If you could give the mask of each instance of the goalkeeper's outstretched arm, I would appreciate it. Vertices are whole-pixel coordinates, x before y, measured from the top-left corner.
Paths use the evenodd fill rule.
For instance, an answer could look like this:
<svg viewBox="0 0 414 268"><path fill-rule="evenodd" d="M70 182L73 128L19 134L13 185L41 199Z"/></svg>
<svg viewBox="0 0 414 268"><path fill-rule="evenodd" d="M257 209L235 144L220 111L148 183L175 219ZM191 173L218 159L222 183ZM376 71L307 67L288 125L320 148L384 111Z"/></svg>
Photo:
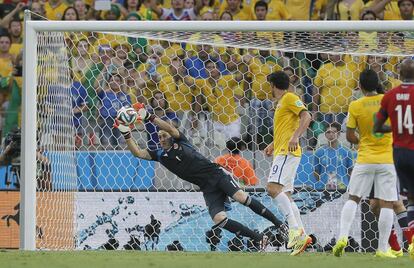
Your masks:
<svg viewBox="0 0 414 268"><path fill-rule="evenodd" d="M123 125L118 122L118 119L116 119L114 127L119 129L118 130L120 131L124 138L126 142L128 148L134 156L143 159L148 160L152 160L152 159L149 153L146 149L143 149L139 148L134 139L132 138L130 126Z"/></svg>
<svg viewBox="0 0 414 268"><path fill-rule="evenodd" d="M161 119L157 117L155 117L153 121L153 123L157 125L160 129L161 130L163 130L167 132L171 135L171 137L179 139L180 134L177 128L172 125L172 124Z"/></svg>

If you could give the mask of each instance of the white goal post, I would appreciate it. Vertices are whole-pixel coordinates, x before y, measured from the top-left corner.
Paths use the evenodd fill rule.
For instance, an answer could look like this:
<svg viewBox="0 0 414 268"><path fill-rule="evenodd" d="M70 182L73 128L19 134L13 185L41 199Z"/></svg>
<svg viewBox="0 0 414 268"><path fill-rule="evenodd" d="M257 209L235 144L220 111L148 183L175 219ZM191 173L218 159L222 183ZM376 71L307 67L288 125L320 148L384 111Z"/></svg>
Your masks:
<svg viewBox="0 0 414 268"><path fill-rule="evenodd" d="M319 32L351 32L364 31L368 32L375 31L387 32L398 31L414 31L414 21L182 21L178 22L164 21L44 21L33 21L29 19L29 13L26 13L24 27L25 31L24 46L24 64L23 72L24 84L23 88L22 121L22 166L21 199L20 230L20 248L24 250L36 250L36 176L37 120L38 60L38 53L39 47L37 35L40 32L81 32L85 31L104 32L184 32L188 31L193 32Z"/></svg>

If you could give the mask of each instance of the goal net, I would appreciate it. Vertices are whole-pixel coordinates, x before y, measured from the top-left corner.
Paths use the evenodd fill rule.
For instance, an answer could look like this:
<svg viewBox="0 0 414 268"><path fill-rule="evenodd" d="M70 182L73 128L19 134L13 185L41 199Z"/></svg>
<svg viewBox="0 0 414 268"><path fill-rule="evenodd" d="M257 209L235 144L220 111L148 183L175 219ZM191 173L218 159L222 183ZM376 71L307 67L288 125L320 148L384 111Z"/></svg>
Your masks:
<svg viewBox="0 0 414 268"><path fill-rule="evenodd" d="M229 139L240 151L240 155L250 162L255 175L248 174L228 156L227 168L234 172L242 188L265 204L283 221L282 214L267 195L265 189L272 159L264 155L263 150L273 139L273 117L275 106L267 77L272 72L282 70L290 77L290 91L298 95L313 115L313 123L300 140L303 153L295 182L293 198L299 207L306 231L315 236L314 251L329 251L339 230L340 211L347 197L345 192L357 152L345 139L345 121L349 102L362 96L358 86L359 73L367 67L377 71L385 91L400 84L398 66L403 58L414 54L412 34L403 31L375 32L353 31L319 32L294 31L274 32L255 31L249 32L236 31L150 32L138 31L99 32L91 30L82 32L63 32L37 31L36 84L25 86L37 89L37 114L31 117L36 120L37 138L36 243L38 249L107 249L216 251L257 251L247 238L238 238L224 230L215 232L202 195L195 186L179 179L157 163L133 158L120 134L113 126L117 109L138 102L144 103L149 111L170 122L183 132L200 152L213 161L228 152ZM350 251L373 251L376 247L376 220L363 201L351 230ZM271 238L270 251L285 251L284 230L275 229L271 223L257 216L241 205L232 201L229 216L260 232L267 232ZM151 123L137 124L132 134L138 145L152 150L160 147L156 127Z"/></svg>

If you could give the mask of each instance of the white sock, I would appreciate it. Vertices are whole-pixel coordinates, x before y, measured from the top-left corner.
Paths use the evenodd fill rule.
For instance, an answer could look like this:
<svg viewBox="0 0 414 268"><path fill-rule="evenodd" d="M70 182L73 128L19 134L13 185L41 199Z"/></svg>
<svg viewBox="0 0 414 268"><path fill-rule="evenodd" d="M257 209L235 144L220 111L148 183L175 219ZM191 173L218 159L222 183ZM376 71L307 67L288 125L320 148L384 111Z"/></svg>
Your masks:
<svg viewBox="0 0 414 268"><path fill-rule="evenodd" d="M348 200L344 205L342 210L341 213L340 230L339 239L344 238L342 237L348 238L350 229L352 224L354 220L357 207L357 203L356 202L352 200Z"/></svg>
<svg viewBox="0 0 414 268"><path fill-rule="evenodd" d="M378 250L382 251L384 252L388 250L388 238L389 238L393 223L394 217L394 213L393 209L387 208L381 208L378 223L379 235L378 246Z"/></svg>
<svg viewBox="0 0 414 268"><path fill-rule="evenodd" d="M292 212L292 207L290 203L290 201L286 194L282 192L283 193L278 194L274 200L277 204L280 209L286 218L290 229L298 229L298 224L295 217L293 210Z"/></svg>
<svg viewBox="0 0 414 268"><path fill-rule="evenodd" d="M301 219L300 212L295 202L293 200L291 203L292 210L296 220L299 229L304 229L303 226L302 220Z"/></svg>

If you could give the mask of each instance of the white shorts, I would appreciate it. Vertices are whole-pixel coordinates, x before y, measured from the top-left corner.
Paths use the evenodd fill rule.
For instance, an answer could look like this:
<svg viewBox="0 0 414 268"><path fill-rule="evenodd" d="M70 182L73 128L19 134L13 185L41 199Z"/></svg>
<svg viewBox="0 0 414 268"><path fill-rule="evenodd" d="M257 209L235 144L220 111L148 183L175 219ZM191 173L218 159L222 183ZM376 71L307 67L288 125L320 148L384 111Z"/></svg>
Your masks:
<svg viewBox="0 0 414 268"><path fill-rule="evenodd" d="M296 176L297 170L300 163L301 157L297 157L289 154L287 155L279 155L275 156L273 162L270 173L268 178L268 182L280 184L284 186L283 189L284 192L293 192L294 186L294 180Z"/></svg>
<svg viewBox="0 0 414 268"><path fill-rule="evenodd" d="M369 195L374 185L374 197L382 200L389 201L394 201L398 200L397 189L397 177L394 165L392 164L355 164L351 175L350 182L347 189L349 194L362 198L369 196Z"/></svg>

